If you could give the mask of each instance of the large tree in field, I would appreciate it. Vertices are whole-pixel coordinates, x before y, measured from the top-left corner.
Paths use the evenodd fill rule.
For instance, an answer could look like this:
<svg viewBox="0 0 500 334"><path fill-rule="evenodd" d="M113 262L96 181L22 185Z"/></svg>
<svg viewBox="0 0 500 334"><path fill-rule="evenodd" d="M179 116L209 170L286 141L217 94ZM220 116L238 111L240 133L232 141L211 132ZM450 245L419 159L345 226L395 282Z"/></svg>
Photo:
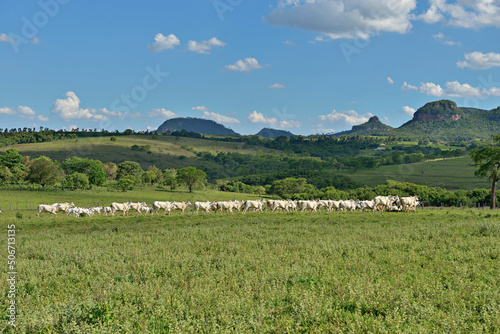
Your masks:
<svg viewBox="0 0 500 334"><path fill-rule="evenodd" d="M37 183L43 186L55 184L62 176L62 172L57 164L55 163L49 158L45 156L41 156L31 162L29 167L28 178L31 183Z"/></svg>
<svg viewBox="0 0 500 334"><path fill-rule="evenodd" d="M178 170L177 177L178 180L186 184L189 190L189 192L192 192L192 189L195 184L205 182L207 177L206 173L203 171L190 166L191 167L186 167Z"/></svg>
<svg viewBox="0 0 500 334"><path fill-rule="evenodd" d="M500 179L500 146L488 146L482 148L473 150L469 153L477 169L474 174L478 177L487 177L491 182L491 192L490 209L495 209L496 191L496 187L497 183ZM497 144L500 144L500 134L493 137Z"/></svg>

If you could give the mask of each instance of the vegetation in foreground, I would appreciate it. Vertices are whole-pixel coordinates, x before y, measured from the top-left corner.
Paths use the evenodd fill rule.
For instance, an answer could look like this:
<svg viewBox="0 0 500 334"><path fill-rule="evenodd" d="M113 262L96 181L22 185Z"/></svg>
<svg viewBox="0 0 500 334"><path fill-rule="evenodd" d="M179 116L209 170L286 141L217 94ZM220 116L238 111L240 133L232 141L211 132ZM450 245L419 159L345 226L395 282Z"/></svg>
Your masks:
<svg viewBox="0 0 500 334"><path fill-rule="evenodd" d="M425 210L405 215L394 213L282 213L153 217L97 217L81 219L56 217L17 219L10 215L2 218L2 225L16 224L19 275L17 300L18 304L17 332L33 333L70 332L235 332L500 332L500 269L498 265L500 233L499 214L480 210ZM2 326L6 325L7 301L5 297L2 302ZM0 280L0 291L7 291L7 280ZM6 238L1 238L0 247L6 249Z"/></svg>

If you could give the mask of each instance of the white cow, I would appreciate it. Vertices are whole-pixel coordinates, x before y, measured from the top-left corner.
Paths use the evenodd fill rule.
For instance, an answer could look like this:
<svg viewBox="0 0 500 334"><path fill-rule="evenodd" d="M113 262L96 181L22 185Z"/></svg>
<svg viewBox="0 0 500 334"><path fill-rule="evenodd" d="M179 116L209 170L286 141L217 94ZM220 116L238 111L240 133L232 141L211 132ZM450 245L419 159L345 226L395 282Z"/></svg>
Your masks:
<svg viewBox="0 0 500 334"><path fill-rule="evenodd" d="M38 211L37 216L39 217L41 213L46 212L50 213L56 216L57 216L56 212L58 211L56 207L60 204L58 203L54 203L56 204L48 205L39 205L38 207Z"/></svg>
<svg viewBox="0 0 500 334"><path fill-rule="evenodd" d="M300 211L304 212L305 211L310 211L317 212L318 202L314 201L305 200L302 200L298 201L298 206L300 210Z"/></svg>
<svg viewBox="0 0 500 334"><path fill-rule="evenodd" d="M73 202L69 202L64 203L57 203L53 204L56 205L57 209L57 211L65 211L65 212L69 209L74 207L75 206Z"/></svg>
<svg viewBox="0 0 500 334"><path fill-rule="evenodd" d="M131 210L136 210L139 215L143 215L142 214L141 212L143 207L147 207L147 206L146 202L128 202L128 211Z"/></svg>
<svg viewBox="0 0 500 334"><path fill-rule="evenodd" d="M349 200L347 200L341 201L340 205L340 209L343 211L355 211L358 205L358 201L355 201L351 199Z"/></svg>
<svg viewBox="0 0 500 334"><path fill-rule="evenodd" d="M199 214L199 211L200 209L205 211L207 214L210 213L211 207L211 202L209 201L205 201L207 202L195 202L194 205L195 210L196 208L196 213Z"/></svg>
<svg viewBox="0 0 500 334"><path fill-rule="evenodd" d="M168 214L171 215L171 211L173 207L173 202L167 202L169 201L164 202L160 201L156 201L153 203L152 210L153 208L152 214L153 212L156 213L158 216L158 212L160 209L164 209L164 215Z"/></svg>
<svg viewBox="0 0 500 334"><path fill-rule="evenodd" d="M239 212L240 212L243 206L244 202L243 200L234 200L232 201L233 203L233 209L235 209Z"/></svg>
<svg viewBox="0 0 500 334"><path fill-rule="evenodd" d="M220 211L221 213L225 211L231 213L233 213L233 209L234 203L231 201L219 201L221 202L217 202L217 211Z"/></svg>
<svg viewBox="0 0 500 334"><path fill-rule="evenodd" d="M112 211L111 207L107 206L109 207L104 207L103 210L103 214L107 216L109 212L110 214Z"/></svg>
<svg viewBox="0 0 500 334"><path fill-rule="evenodd" d="M253 210L258 211L262 212L263 208L263 206L266 201L262 199L263 200L247 200L244 205L244 212L246 212L250 209L255 209Z"/></svg>
<svg viewBox="0 0 500 334"><path fill-rule="evenodd" d="M416 211L416 207L419 199L418 200L418 196L413 196L409 197L402 197L400 200L401 205L404 211L408 212L410 210Z"/></svg>
<svg viewBox="0 0 500 334"><path fill-rule="evenodd" d="M386 209L390 210L395 202L399 201L399 197L390 195L391 196L378 196L374 198L376 207L382 211Z"/></svg>
<svg viewBox="0 0 500 334"><path fill-rule="evenodd" d="M184 214L185 209L190 205L193 205L189 202L191 201L186 201L188 202L173 202L173 207L171 207L175 210L180 210L182 215L183 214Z"/></svg>
<svg viewBox="0 0 500 334"><path fill-rule="evenodd" d="M111 210L111 215L114 216L115 212L118 211L122 211L124 216L128 215L128 212L129 208L128 203L120 203L114 202L110 204Z"/></svg>
<svg viewBox="0 0 500 334"><path fill-rule="evenodd" d="M369 201L367 200L359 202L359 206L361 211L376 211L376 207L374 199Z"/></svg>

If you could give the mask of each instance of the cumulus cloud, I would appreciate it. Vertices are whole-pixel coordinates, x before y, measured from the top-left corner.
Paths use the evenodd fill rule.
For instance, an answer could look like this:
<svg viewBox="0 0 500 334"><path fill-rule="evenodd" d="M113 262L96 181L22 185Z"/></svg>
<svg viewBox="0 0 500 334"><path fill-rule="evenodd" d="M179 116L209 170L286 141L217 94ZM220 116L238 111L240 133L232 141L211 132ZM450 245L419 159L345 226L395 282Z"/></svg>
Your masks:
<svg viewBox="0 0 500 334"><path fill-rule="evenodd" d="M500 96L500 88L496 87L493 87L489 89L485 88L481 89L470 85L466 83L462 84L457 81L446 82L444 89L441 85L431 82L423 83L417 88L419 92L430 96L441 97L453 97L457 98L476 97ZM407 85L414 88L416 86Z"/></svg>
<svg viewBox="0 0 500 334"><path fill-rule="evenodd" d="M47 117L41 115L37 116L35 111L34 111L30 108L26 106L19 106L16 108L4 107L0 107L0 114L11 115L16 115L20 117L33 120L35 118L41 121L48 121Z"/></svg>
<svg viewBox="0 0 500 334"><path fill-rule="evenodd" d="M405 81L402 86L401 89L405 91L418 90L418 87L414 86L409 84Z"/></svg>
<svg viewBox="0 0 500 334"><path fill-rule="evenodd" d="M214 37L207 41L199 42L198 42L190 40L188 43L188 50L202 54L209 54L211 49L214 47L223 47L227 44L223 42Z"/></svg>
<svg viewBox="0 0 500 334"><path fill-rule="evenodd" d="M479 70L487 69L500 66L500 54L491 52L486 54L479 52L473 52L464 55L465 61L461 61L457 62L457 66L461 68L469 68Z"/></svg>
<svg viewBox="0 0 500 334"><path fill-rule="evenodd" d="M286 88L285 85L279 83L275 83L277 84L274 84L270 86L268 86L268 88L277 89L282 89Z"/></svg>
<svg viewBox="0 0 500 334"><path fill-rule="evenodd" d="M443 22L451 26L465 28L470 28L475 29L490 26L500 27L500 2L496 0L474 0L476 1L466 0L458 1L454 3L450 3L446 0L429 0L430 6L425 13L414 17L428 23L432 23Z"/></svg>
<svg viewBox="0 0 500 334"><path fill-rule="evenodd" d="M364 123L368 121L370 117L375 116L369 112L363 115L358 114L355 110L351 110L339 112L334 109L330 114L324 115L319 115L318 118L322 121L328 122L341 125L350 125L350 126L359 124Z"/></svg>
<svg viewBox="0 0 500 334"><path fill-rule="evenodd" d="M408 106L403 106L402 108L402 112L406 115L411 116L409 117L413 117L413 116L416 111L415 109Z"/></svg>
<svg viewBox="0 0 500 334"><path fill-rule="evenodd" d="M173 34L166 36L160 33L157 33L154 38L155 42L153 44L149 45L148 46L148 50L151 52L155 53L170 49L172 49L176 46L180 45L180 40Z"/></svg>
<svg viewBox="0 0 500 334"><path fill-rule="evenodd" d="M381 0L377 1L355 0L280 0L278 7L268 14L265 20L272 25L303 29L304 30L323 33L332 39L345 38L357 38L366 39L379 32L390 32L407 33L411 28L411 13L416 7L416 0Z"/></svg>
<svg viewBox="0 0 500 334"><path fill-rule="evenodd" d="M194 111L208 111L209 109L207 107L203 106L197 106L190 108Z"/></svg>
<svg viewBox="0 0 500 334"><path fill-rule="evenodd" d="M78 119L88 120L95 121L105 121L110 119L106 116L123 116L123 113L119 112L111 111L105 108L96 109L94 108L80 108L80 100L76 94L71 91L65 92L65 98L61 99L57 99L53 104L52 113L60 117L65 120Z"/></svg>
<svg viewBox="0 0 500 334"><path fill-rule="evenodd" d="M394 83L395 82L391 79L393 78L387 77L387 81L389 85L393 85Z"/></svg>
<svg viewBox="0 0 500 334"><path fill-rule="evenodd" d="M239 124L241 123L238 119L230 117L215 113L215 112L204 111L203 114L203 118L212 120L218 123L227 124Z"/></svg>
<svg viewBox="0 0 500 334"><path fill-rule="evenodd" d="M297 121L291 120L285 120L279 121L277 118L265 116L263 113L260 113L256 111L251 112L247 117L248 118L250 122L254 123L265 124L273 127L292 128L294 127L299 128L301 127L301 123Z"/></svg>
<svg viewBox="0 0 500 334"><path fill-rule="evenodd" d="M14 43L18 42L15 39L10 37L4 33L1 33L0 36L0 42Z"/></svg>
<svg viewBox="0 0 500 334"><path fill-rule="evenodd" d="M235 64L231 65L227 65L226 64L225 69L232 71L243 72L247 72L247 73L253 70L263 68L255 58L246 58L243 60L238 60Z"/></svg>
<svg viewBox="0 0 500 334"><path fill-rule="evenodd" d="M169 110L163 109L165 108L161 108L159 109L155 109L151 110L148 114L149 117L156 118L162 118L169 119L174 118L179 116L175 113Z"/></svg>

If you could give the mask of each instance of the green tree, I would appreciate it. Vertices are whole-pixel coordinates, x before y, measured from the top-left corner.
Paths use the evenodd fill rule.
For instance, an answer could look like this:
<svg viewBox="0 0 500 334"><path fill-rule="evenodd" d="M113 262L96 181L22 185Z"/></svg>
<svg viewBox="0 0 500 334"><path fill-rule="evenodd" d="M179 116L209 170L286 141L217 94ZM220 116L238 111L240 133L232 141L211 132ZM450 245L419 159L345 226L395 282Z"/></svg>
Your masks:
<svg viewBox="0 0 500 334"><path fill-rule="evenodd" d="M192 189L195 184L202 183L206 181L207 176L205 172L194 167L190 166L178 170L177 178L180 182L185 183L189 190L189 192L192 192Z"/></svg>
<svg viewBox="0 0 500 334"><path fill-rule="evenodd" d="M28 175L28 180L32 183L38 183L44 187L47 185L52 185L59 181L62 175L62 171L61 171L59 166L49 158L45 156L41 156L30 163Z"/></svg>
<svg viewBox="0 0 500 334"><path fill-rule="evenodd" d="M170 187L171 189L175 189L178 183L177 174L177 170L172 168L173 169L165 169L163 173L163 184Z"/></svg>
<svg viewBox="0 0 500 334"><path fill-rule="evenodd" d="M486 177L490 180L491 184L491 189L490 193L491 197L490 202L490 209L495 209L496 189L496 185L500 178L500 147L496 146L488 146L478 149L474 149L469 152L470 156L473 160L474 164L477 168L474 174L478 177ZM499 135L493 136L493 138L497 144L500 144L500 133Z"/></svg>
<svg viewBox="0 0 500 334"><path fill-rule="evenodd" d="M67 187L74 189L84 189L89 187L89 179L86 174L75 172L70 175L66 176L64 184Z"/></svg>
<svg viewBox="0 0 500 334"><path fill-rule="evenodd" d="M281 180L274 181L271 185L270 190L269 188L269 193L278 195L283 198L289 198L293 195L305 192L307 188L307 182L305 178L294 178L292 177Z"/></svg>
<svg viewBox="0 0 500 334"><path fill-rule="evenodd" d="M128 177L124 177L120 179L119 180L117 183L117 187L123 191L132 190L136 182L137 181L133 178Z"/></svg>
<svg viewBox="0 0 500 334"><path fill-rule="evenodd" d="M141 177L144 172L142 168L140 167L139 163L131 161L126 161L119 164L117 170L117 179L119 180L126 177L130 179L134 179L136 184L140 182L141 181Z"/></svg>
<svg viewBox="0 0 500 334"><path fill-rule="evenodd" d="M115 180L116 178L118 169L116 164L112 162L107 162L104 166L104 170L106 174L106 179L111 180Z"/></svg>
<svg viewBox="0 0 500 334"><path fill-rule="evenodd" d="M0 166L4 166L9 169L10 173L12 174L10 177L10 181L20 181L24 179L27 174L27 170L26 166L24 162L26 158L19 154L19 152L15 149L8 149L3 156L0 156Z"/></svg>
<svg viewBox="0 0 500 334"><path fill-rule="evenodd" d="M5 184L10 184L13 178L13 175L9 169L9 168L5 167L0 167L0 183Z"/></svg>
<svg viewBox="0 0 500 334"><path fill-rule="evenodd" d="M67 159L63 162L62 167L66 174L70 175L76 172L79 173L86 174L91 185L102 185L105 181L106 177L106 173L104 169L104 165L101 161L84 158L72 157Z"/></svg>

